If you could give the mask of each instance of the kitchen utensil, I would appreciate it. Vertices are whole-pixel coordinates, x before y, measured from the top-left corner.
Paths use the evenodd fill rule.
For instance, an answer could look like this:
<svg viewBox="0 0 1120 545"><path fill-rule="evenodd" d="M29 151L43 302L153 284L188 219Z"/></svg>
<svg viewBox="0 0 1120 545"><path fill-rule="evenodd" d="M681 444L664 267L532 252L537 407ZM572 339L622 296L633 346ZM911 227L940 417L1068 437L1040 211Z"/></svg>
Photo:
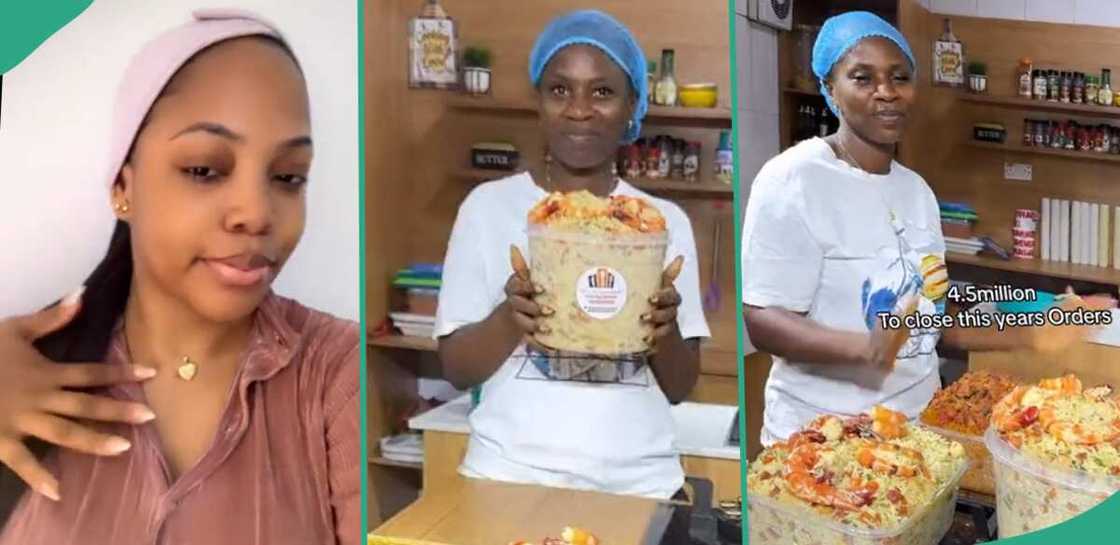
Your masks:
<svg viewBox="0 0 1120 545"><path fill-rule="evenodd" d="M718 217L715 220L713 239L713 256L711 278L703 300L704 309L709 312L713 312L719 309L720 303L720 290L718 281L720 248L721 228L722 223Z"/></svg>

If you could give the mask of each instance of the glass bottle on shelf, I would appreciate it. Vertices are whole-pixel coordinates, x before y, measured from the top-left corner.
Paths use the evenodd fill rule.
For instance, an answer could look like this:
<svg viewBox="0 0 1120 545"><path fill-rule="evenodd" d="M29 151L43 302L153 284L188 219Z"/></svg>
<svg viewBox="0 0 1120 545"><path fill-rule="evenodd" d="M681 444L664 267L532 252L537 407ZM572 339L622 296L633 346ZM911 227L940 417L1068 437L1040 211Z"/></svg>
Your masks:
<svg viewBox="0 0 1120 545"><path fill-rule="evenodd" d="M657 84L657 61L651 59L647 64L647 101L652 104L656 102L655 100Z"/></svg>
<svg viewBox="0 0 1120 545"><path fill-rule="evenodd" d="M1103 106L1107 106L1111 105L1113 101L1113 97L1110 78L1110 69L1102 69L1102 72L1100 88L1098 92L1098 98L1097 103Z"/></svg>
<svg viewBox="0 0 1120 545"><path fill-rule="evenodd" d="M663 49L661 63L661 77L657 84L657 97L656 104L663 106L677 106L677 83L674 74L674 60L675 52L671 49Z"/></svg>
<svg viewBox="0 0 1120 545"><path fill-rule="evenodd" d="M1036 100L1045 100L1047 96L1048 84L1046 71L1041 69L1034 70L1033 93L1033 98Z"/></svg>
<svg viewBox="0 0 1120 545"><path fill-rule="evenodd" d="M1032 63L1030 58L1024 57L1020 59L1016 82L1019 96L1023 98L1031 98L1033 89L1032 68Z"/></svg>

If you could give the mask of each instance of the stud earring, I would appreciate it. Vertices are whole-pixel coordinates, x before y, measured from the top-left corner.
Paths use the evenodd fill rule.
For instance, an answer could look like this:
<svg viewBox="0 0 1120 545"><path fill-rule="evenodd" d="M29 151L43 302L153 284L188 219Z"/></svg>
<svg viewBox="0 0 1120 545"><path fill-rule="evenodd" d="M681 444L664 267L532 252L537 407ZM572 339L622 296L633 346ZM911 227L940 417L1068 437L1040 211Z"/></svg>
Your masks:
<svg viewBox="0 0 1120 545"><path fill-rule="evenodd" d="M117 213L123 214L128 212L130 208L126 201L122 203L119 202L114 204L114 208Z"/></svg>

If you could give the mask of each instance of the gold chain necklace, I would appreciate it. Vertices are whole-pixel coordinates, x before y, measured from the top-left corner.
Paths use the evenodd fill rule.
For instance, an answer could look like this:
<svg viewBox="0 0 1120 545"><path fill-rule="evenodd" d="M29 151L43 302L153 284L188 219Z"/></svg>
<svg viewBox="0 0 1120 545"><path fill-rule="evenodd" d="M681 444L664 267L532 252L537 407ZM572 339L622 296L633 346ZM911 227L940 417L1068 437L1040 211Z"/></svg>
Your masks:
<svg viewBox="0 0 1120 545"><path fill-rule="evenodd" d="M176 370L176 374L180 379L188 382L193 380L197 374L199 367L198 363L194 361L188 356L183 356L181 363ZM130 361L133 357L133 353L130 344L127 327L127 318L124 318L122 328L126 352Z"/></svg>
<svg viewBox="0 0 1120 545"><path fill-rule="evenodd" d="M546 191L550 192L554 191L551 175L551 166L552 162L550 154L546 154L544 158L544 168ZM616 179L612 174L612 182L615 182L608 193L608 195L614 192L615 186L617 184Z"/></svg>

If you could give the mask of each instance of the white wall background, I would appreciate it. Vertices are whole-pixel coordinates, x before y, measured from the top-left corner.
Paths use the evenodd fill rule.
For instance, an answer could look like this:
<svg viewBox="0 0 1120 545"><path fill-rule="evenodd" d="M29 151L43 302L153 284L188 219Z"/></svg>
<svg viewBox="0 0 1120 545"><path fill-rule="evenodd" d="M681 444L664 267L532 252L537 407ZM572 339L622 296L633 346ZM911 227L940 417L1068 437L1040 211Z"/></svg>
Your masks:
<svg viewBox="0 0 1120 545"><path fill-rule="evenodd" d="M274 22L286 36L301 63L309 85L315 155L308 190L308 225L300 245L275 284L276 292L348 319L359 319L359 229L358 64L357 5L353 0L181 0L153 2L149 0L95 0L89 9L49 39L4 77L2 124L0 128L0 273L0 317L30 311L53 301L78 286L104 254L113 223L104 176L112 106L116 87L130 57L147 41L164 31L189 20L191 11L200 7L233 7L251 10Z"/></svg>
<svg viewBox="0 0 1120 545"><path fill-rule="evenodd" d="M922 5L934 13L954 15L1058 23L1120 27L1120 3L1116 0L921 0Z"/></svg>

